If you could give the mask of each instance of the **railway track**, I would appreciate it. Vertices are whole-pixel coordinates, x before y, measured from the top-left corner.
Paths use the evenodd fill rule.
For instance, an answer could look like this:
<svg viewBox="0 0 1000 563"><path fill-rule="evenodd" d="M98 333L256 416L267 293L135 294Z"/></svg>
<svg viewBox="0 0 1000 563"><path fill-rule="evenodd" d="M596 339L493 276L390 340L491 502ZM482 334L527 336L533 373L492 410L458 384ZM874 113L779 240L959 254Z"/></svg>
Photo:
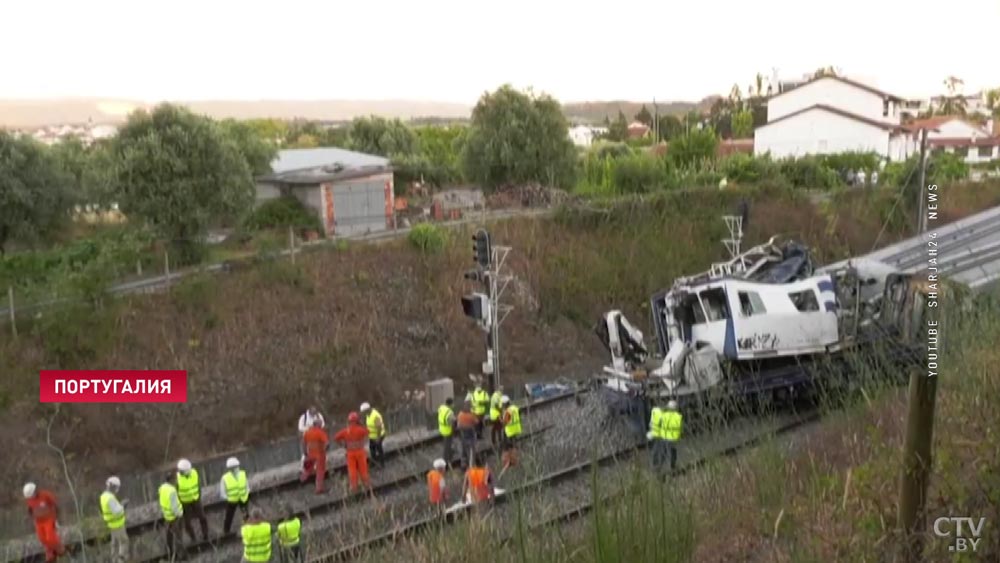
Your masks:
<svg viewBox="0 0 1000 563"><path fill-rule="evenodd" d="M532 493L545 489L545 499L570 499L570 506L557 509L556 513L529 525L529 530L538 529L572 520L589 512L595 505L587 485L581 486L581 480L590 483L592 471L616 472L619 465L634 460L647 446L647 442L635 442L592 460L572 465L510 488L495 499L490 520L499 526L512 527L517 520L516 516L505 512L515 509L509 502L519 498L532 499ZM329 563L354 559L404 537L410 537L440 526L443 522L452 524L475 509L469 506L449 513L442 517L435 514L428 515L393 529L310 558L309 563ZM766 425L763 429L711 453L682 465L677 474L689 472L716 458L731 456L758 444L768 437L792 432L820 419L819 410L814 408L805 412L783 417L774 425ZM515 538L516 530L506 530L498 541L501 545ZM613 501L616 495L608 495L599 501Z"/></svg>
<svg viewBox="0 0 1000 563"><path fill-rule="evenodd" d="M338 463L328 467L328 487L330 495L314 495L312 483L302 484L296 475L276 482L268 487L251 491L251 505L270 506L288 506L299 515L310 517L352 505L362 500L366 495L335 494L332 485L346 477L346 464ZM401 447L386 451L386 459L382 466L372 463L371 468L375 494L416 482L422 479L432 460L440 456L442 445L441 437L436 434L428 438L416 440ZM164 535L160 519L135 522L127 527L132 547L134 561L159 561L165 556ZM527 417L526 438L542 434L551 428L551 424L546 425L545 413L548 408L589 392L581 386L576 386L570 391L523 404L520 408ZM239 544L239 538L234 534L223 536L221 528L222 517L226 506L224 500L204 503L205 514L209 522L209 542L198 542L189 546L189 550L195 553L213 552L228 545ZM44 561L44 555L37 543L20 552L13 552L17 548L5 547L2 560L6 562L40 563ZM92 533L84 540L89 554L98 549L104 552L106 538ZM81 541L67 542L68 555L75 561L81 550ZM485 435L485 440L480 441L479 451L488 455L491 448L487 445L489 437ZM456 456L459 449L457 436L453 447ZM200 529L196 521L194 527L200 538ZM232 528L238 529L238 520Z"/></svg>

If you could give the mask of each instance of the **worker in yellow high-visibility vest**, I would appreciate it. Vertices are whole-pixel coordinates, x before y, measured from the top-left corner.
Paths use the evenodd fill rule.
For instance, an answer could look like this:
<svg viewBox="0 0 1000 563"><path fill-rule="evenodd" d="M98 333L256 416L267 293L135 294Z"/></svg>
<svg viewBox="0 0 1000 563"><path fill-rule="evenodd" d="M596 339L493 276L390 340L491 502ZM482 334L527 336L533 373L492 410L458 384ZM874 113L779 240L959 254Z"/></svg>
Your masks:
<svg viewBox="0 0 1000 563"><path fill-rule="evenodd" d="M472 409L472 414L476 416L478 420L476 428L476 433L477 439L482 439L484 423L487 415L490 401L490 395L483 389L481 384L477 383L471 395Z"/></svg>
<svg viewBox="0 0 1000 563"><path fill-rule="evenodd" d="M270 523L264 520L260 508L251 509L250 518L241 526L240 531L244 547L243 562L250 563L266 563L271 561L272 551L272 528Z"/></svg>
<svg viewBox="0 0 1000 563"><path fill-rule="evenodd" d="M106 488L100 497L100 507L103 518L110 532L110 539L111 561L115 563L125 563L129 556L129 540L126 528L125 506L128 500L119 501L117 497L121 483L117 476L110 476L106 482Z"/></svg>
<svg viewBox="0 0 1000 563"><path fill-rule="evenodd" d="M208 542L208 526L203 506L200 500L201 485L198 471L194 468L188 459L180 459L177 464L178 472L176 477L177 481L178 496L182 506L184 514L182 520L186 531L192 543L197 541L191 520L198 520L200 525L202 540Z"/></svg>
<svg viewBox="0 0 1000 563"><path fill-rule="evenodd" d="M301 520L290 510L286 510L286 516L277 526L277 536L279 541L280 551L280 559L285 563L304 563L303 552L301 546Z"/></svg>
<svg viewBox="0 0 1000 563"><path fill-rule="evenodd" d="M180 524L183 511L175 485L177 473L171 472L166 474L164 481L160 486L158 491L159 503L165 524L166 542L166 554L168 560L176 560L184 556L185 550L182 541Z"/></svg>
<svg viewBox="0 0 1000 563"><path fill-rule="evenodd" d="M383 444L387 431L382 415L375 409L373 409L369 403L365 402L360 406L361 415L365 420L366 425L369 435L369 449L371 457L375 462L381 463L384 458Z"/></svg>
<svg viewBox="0 0 1000 563"><path fill-rule="evenodd" d="M444 404L439 406L437 415L439 432L443 440L443 453L442 457L446 462L450 463L452 459L452 445L453 437L456 421L456 417L452 407L454 401L452 397L447 397Z"/></svg>
<svg viewBox="0 0 1000 563"><path fill-rule="evenodd" d="M678 406L676 400L670 400L665 411L663 413L661 420L662 437L669 455L671 472L675 470L676 466L677 451L676 446L681 436L682 431L683 419L682 415L678 411Z"/></svg>
<svg viewBox="0 0 1000 563"><path fill-rule="evenodd" d="M238 459L234 457L229 457L226 462L227 471L220 480L220 497L226 501L226 508L223 527L223 535L229 535L232 523L237 507L241 510L244 521L248 518L249 485L246 472L242 470Z"/></svg>
<svg viewBox="0 0 1000 563"><path fill-rule="evenodd" d="M649 430L647 436L650 442L650 448L651 464L654 471L659 471L662 467L666 454L666 448L662 430L662 425L664 410L658 406L654 406L651 410L649 425Z"/></svg>
<svg viewBox="0 0 1000 563"><path fill-rule="evenodd" d="M494 447L499 446L502 442L503 432L502 409L503 387L498 384L490 398L489 416L491 424L491 440Z"/></svg>

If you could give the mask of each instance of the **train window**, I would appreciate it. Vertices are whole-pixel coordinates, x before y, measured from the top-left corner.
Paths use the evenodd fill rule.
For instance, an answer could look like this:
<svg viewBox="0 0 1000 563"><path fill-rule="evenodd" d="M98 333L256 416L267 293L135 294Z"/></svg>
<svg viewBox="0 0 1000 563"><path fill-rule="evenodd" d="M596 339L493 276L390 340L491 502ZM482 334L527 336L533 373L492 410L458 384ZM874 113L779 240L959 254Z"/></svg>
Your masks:
<svg viewBox="0 0 1000 563"><path fill-rule="evenodd" d="M801 292L792 292L788 294L791 301L800 312L820 311L819 304L814 291L811 289L800 291Z"/></svg>
<svg viewBox="0 0 1000 563"><path fill-rule="evenodd" d="M757 292L738 292L742 316L749 316L761 314L766 314L766 309L762 300Z"/></svg>
<svg viewBox="0 0 1000 563"><path fill-rule="evenodd" d="M708 322L711 322L729 319L728 306L724 290L720 288L714 288L702 291L700 295L705 308Z"/></svg>

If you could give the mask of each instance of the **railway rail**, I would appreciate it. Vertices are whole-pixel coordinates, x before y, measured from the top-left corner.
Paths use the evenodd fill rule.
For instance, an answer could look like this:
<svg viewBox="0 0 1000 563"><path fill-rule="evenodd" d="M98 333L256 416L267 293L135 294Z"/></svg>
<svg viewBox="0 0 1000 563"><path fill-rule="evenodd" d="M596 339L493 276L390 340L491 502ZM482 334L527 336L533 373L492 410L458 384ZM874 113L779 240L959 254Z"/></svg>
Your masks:
<svg viewBox="0 0 1000 563"><path fill-rule="evenodd" d="M591 470L617 465L632 460L647 447L647 442L636 442L597 458L555 471L507 490L494 500L495 507L544 488L549 496L559 497L558 488L570 483L579 488L578 479L589 479ZM364 554L404 537L410 537L446 523L454 523L474 509L472 504L441 516L435 515L425 517L402 526L308 559L309 563L326 563L356 559ZM700 457L682 466L678 473L687 472L701 466L712 459L733 455L758 444L769 436L788 433L819 420L820 414L818 409L812 409L806 412L787 417L774 428L769 427L718 452ZM591 500L583 502L531 526L535 529L571 520L592 510L595 501ZM497 517L495 521L511 523L517 519ZM507 542L515 536L510 532L501 539L501 543ZM606 500L614 499L610 495Z"/></svg>
<svg viewBox="0 0 1000 563"><path fill-rule="evenodd" d="M302 485L296 473L258 490L252 490L251 504L291 505L298 514L317 514L354 504L366 495L319 496L314 494L311 482ZM402 486L424 476L429 465L424 461L440 457L442 438L436 433L430 437L418 439L393 449L386 449L384 467L388 469L393 467L391 460L421 459L421 464L414 464L413 470L373 486L376 493ZM138 561L159 561L164 555L162 521L157 518L130 523L127 527L132 546L133 556ZM223 500L207 502L203 498L203 506L210 525L210 542L199 542L188 547L190 551L203 552L240 541L237 535L223 537L220 532L212 536L212 524L220 520L226 506ZM569 391L525 403L520 406L523 413L529 414L580 396L590 390L576 383ZM9 543L4 549L2 562L42 563L45 555L37 544L24 546L16 553ZM86 536L84 542L89 550L99 548L106 539L106 534L92 533ZM346 475L346 464L342 462L327 466L328 479L332 485L335 475ZM526 432L525 439L542 434L552 426L536 425L536 429ZM67 551L71 556L80 551L80 540L67 543ZM477 452L489 454L490 446L483 441ZM374 471L379 472L382 468L373 464ZM453 448L458 451L457 437Z"/></svg>

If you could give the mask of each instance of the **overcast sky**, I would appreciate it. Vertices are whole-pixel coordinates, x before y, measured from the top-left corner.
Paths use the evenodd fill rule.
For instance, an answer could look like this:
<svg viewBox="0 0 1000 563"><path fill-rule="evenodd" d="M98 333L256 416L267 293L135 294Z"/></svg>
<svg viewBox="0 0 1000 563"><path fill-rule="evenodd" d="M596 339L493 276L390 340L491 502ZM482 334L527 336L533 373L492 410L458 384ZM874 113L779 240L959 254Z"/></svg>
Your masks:
<svg viewBox="0 0 1000 563"><path fill-rule="evenodd" d="M319 1L139 0L1 0L0 5L0 98L91 96L144 100L265 99L406 99L474 103L480 94L505 82L550 93L562 101L625 99L696 100L713 93L726 93L735 81L745 88L757 72L793 77L827 64L904 97L937 94L946 75L964 78L967 92L1000 85L995 29L1000 20L1000 0L848 0L821 2L814 0L614 1L327 0Z"/></svg>

